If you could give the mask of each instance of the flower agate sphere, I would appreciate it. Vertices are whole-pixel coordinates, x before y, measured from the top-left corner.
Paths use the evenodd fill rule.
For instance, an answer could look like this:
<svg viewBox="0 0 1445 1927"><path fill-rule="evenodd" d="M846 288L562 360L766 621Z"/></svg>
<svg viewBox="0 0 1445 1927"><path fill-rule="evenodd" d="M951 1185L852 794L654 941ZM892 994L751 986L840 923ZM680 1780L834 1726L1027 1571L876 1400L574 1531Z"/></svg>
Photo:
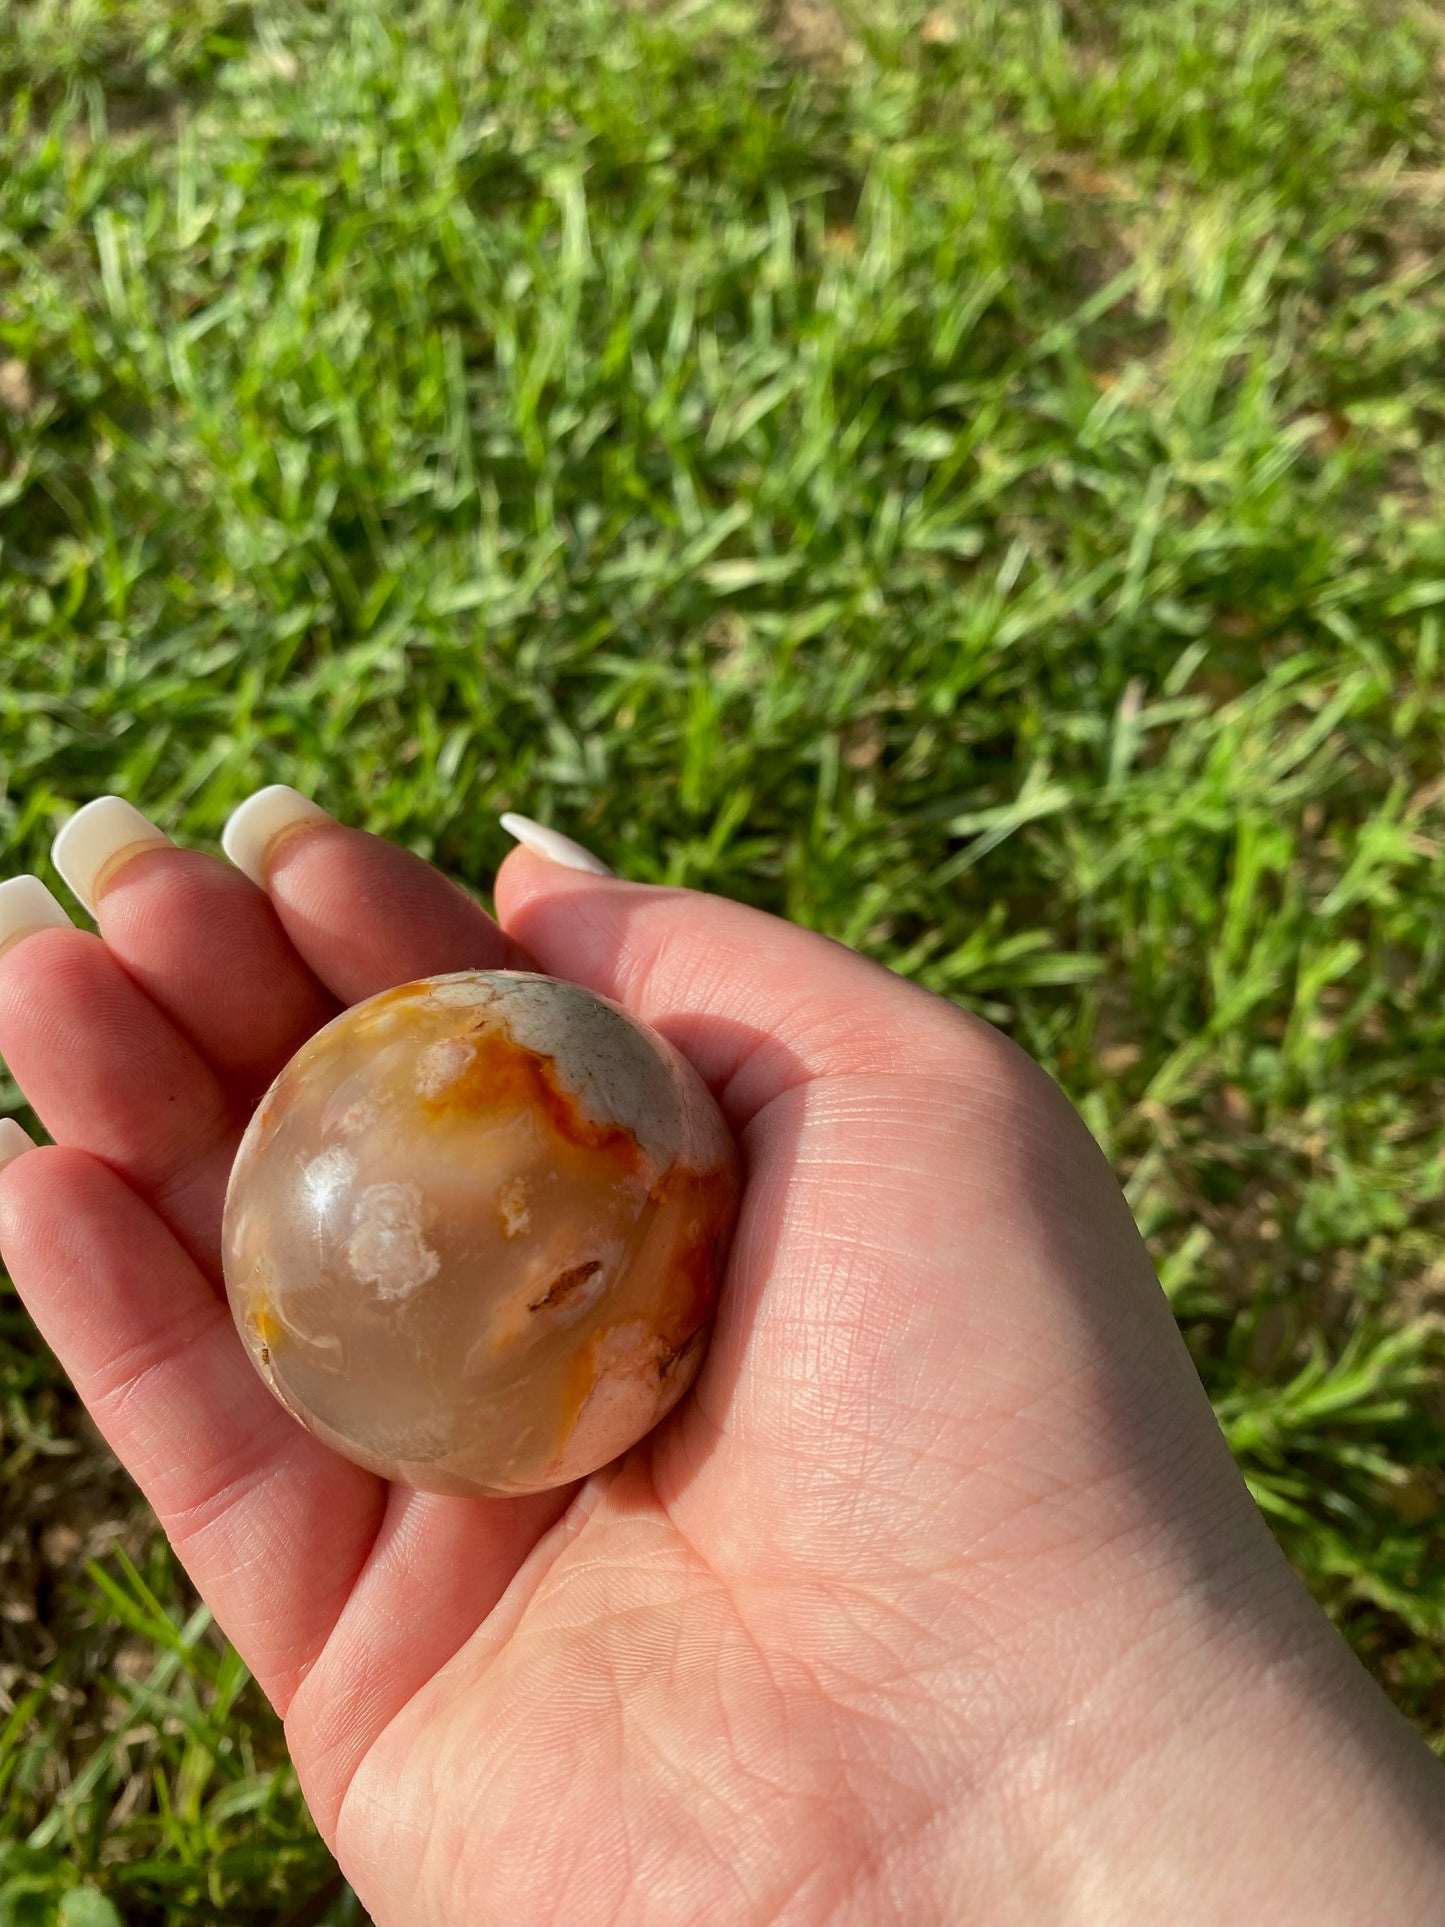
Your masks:
<svg viewBox="0 0 1445 1927"><path fill-rule="evenodd" d="M241 1142L227 1195L223 1234L226 1284L234 1316L253 1361L283 1405L347 1458L417 1488L457 1494L520 1494L562 1484L604 1465L646 1433L688 1388L702 1361L739 1191L738 1157L721 1116L696 1071L665 1041L609 1001L578 986L529 973L473 971L407 983L352 1008L312 1037L272 1084Z"/></svg>

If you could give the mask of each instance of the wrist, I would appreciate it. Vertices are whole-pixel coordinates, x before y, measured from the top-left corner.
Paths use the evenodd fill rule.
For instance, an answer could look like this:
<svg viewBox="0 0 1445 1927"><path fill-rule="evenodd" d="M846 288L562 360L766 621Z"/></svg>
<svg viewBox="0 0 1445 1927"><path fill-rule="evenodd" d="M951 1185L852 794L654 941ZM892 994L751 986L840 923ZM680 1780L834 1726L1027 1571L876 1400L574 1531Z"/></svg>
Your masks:
<svg viewBox="0 0 1445 1927"><path fill-rule="evenodd" d="M1054 1785L1095 1789L1083 1815L1040 1845L1040 1866L1058 1858L1061 1831L1076 1890L1061 1897L1060 1918L1082 1921L1308 1923L1428 1923L1445 1918L1445 1769L1375 1685L1269 1542L1231 1581L1190 1589L1150 1630L1057 1738Z"/></svg>

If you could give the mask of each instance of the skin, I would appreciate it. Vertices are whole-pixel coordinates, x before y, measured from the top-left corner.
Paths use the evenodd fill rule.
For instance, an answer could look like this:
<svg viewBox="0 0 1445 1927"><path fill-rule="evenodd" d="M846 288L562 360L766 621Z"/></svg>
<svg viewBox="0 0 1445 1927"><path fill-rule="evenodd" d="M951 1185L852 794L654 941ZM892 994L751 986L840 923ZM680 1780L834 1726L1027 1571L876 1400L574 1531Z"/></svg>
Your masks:
<svg viewBox="0 0 1445 1927"><path fill-rule="evenodd" d="M826 939L722 899L583 874L516 850L496 882L501 926L415 857L352 829L320 824L276 849L266 892L202 853L148 849L110 877L94 934L37 932L0 962L0 1048L55 1140L0 1174L0 1246L26 1303L223 1625L280 1711L314 1817L380 1927L420 1922L1418 1922L1445 1917L1445 1774L1365 1675L1289 1572L1234 1470L1121 1195L1090 1135L1048 1078L994 1030ZM617 999L684 1049L715 1092L742 1147L748 1181L715 1341L693 1397L625 1460L571 1489L517 1502L414 1495L340 1461L288 1419L246 1361L219 1292L218 1225L228 1166L248 1110L282 1061L340 1006L417 975L499 964L571 977Z"/></svg>

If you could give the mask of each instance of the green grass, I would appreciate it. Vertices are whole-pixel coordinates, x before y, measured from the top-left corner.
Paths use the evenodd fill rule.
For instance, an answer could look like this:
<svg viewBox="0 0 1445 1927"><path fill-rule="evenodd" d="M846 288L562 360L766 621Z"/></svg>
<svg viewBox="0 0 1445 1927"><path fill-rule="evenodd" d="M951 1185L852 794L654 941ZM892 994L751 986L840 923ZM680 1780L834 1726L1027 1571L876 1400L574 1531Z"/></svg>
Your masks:
<svg viewBox="0 0 1445 1927"><path fill-rule="evenodd" d="M230 8L212 0L0 0L0 840L5 868L48 871L48 838L73 805L113 787L200 844L252 786L285 779L487 890L509 804L572 828L632 876L701 883L823 928L1001 1023L1063 1080L1124 1179L1232 1446L1299 1569L1394 1698L1438 1745L1445 1739L1442 1075L1445 1071L1445 363L1445 44L1426 10L1355 0L1026 0L839 16L815 5L359 0ZM277 1733L7 1295L0 1307L0 1924L355 1921L311 1832Z"/></svg>

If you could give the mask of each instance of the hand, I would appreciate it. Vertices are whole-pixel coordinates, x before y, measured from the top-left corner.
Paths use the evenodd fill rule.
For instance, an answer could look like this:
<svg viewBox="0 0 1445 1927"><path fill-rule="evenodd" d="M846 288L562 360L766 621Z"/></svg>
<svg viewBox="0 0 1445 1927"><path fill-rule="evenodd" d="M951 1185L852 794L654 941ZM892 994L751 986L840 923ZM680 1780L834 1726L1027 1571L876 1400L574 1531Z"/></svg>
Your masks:
<svg viewBox="0 0 1445 1927"><path fill-rule="evenodd" d="M496 880L501 929L450 882L387 842L314 818L277 839L264 858L265 890L211 856L151 845L111 862L97 907L101 936L45 929L14 943L0 965L0 1047L57 1144L19 1157L0 1176L0 1243L20 1292L204 1595L279 1710L316 1822L379 1924L428 1922L1421 1921L1445 1911L1440 1771L1295 1583L1234 1470L1121 1196L1091 1138L1054 1085L999 1033L829 940L725 900L589 874L518 849ZM474 966L539 968L606 992L672 1038L709 1081L743 1147L748 1183L716 1335L694 1396L624 1460L570 1490L521 1501L461 1501L390 1487L326 1451L275 1403L243 1355L218 1286L219 1207L248 1108L284 1060L339 1007L410 977Z"/></svg>

